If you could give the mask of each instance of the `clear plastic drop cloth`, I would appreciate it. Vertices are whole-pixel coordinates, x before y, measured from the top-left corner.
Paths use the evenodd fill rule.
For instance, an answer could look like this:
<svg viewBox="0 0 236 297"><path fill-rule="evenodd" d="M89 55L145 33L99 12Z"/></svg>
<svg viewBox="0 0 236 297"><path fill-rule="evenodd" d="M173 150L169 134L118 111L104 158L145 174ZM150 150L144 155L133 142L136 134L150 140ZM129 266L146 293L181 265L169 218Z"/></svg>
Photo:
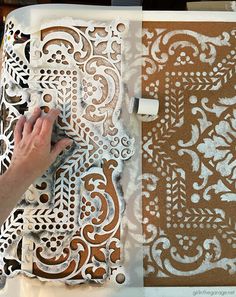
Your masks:
<svg viewBox="0 0 236 297"><path fill-rule="evenodd" d="M141 9L132 7L119 8L73 5L49 5L30 6L16 10L8 16L5 28L1 79L0 120L0 138L1 142L0 169L3 174L8 168L14 147L13 131L15 124L21 113L28 117L36 106L40 106L44 114L52 108L59 108L61 112L55 125L52 137L53 143L66 136L73 140L73 144L62 153L48 170L30 186L1 228L0 243L0 264L2 284L1 296L54 297L96 294L96 296L143 296L143 266L141 212L141 185L138 181L141 171L140 124L133 115L128 114L128 107L131 96L140 96L141 58Z"/></svg>

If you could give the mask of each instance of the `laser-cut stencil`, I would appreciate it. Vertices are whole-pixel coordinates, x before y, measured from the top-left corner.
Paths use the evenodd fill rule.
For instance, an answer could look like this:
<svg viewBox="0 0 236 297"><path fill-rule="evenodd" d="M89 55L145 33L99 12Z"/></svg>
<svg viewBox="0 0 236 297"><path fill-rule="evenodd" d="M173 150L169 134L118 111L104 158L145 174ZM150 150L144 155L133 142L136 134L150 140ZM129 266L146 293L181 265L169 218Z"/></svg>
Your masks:
<svg viewBox="0 0 236 297"><path fill-rule="evenodd" d="M125 209L125 202L120 181L125 161L134 155L134 140L124 127L121 116L122 97L122 48L124 32L128 29L128 23L115 21L106 24L93 22L77 21L75 25L60 26L56 23L37 32L27 34L11 19L6 26L4 42L4 62L1 93L1 126L0 137L1 143L0 167L2 173L8 168L14 145L12 132L17 118L26 111L30 111L39 104L46 113L53 107L60 108L61 112L53 136L54 141L65 135L73 139L73 145L62 154L51 168L28 189L19 205L12 213L1 228L0 247L0 263L2 273L7 276L13 276L20 272L50 280L59 280L69 283L82 283L90 281L102 283L108 278L118 283L126 283L127 277L123 264L122 219Z"/></svg>
<svg viewBox="0 0 236 297"><path fill-rule="evenodd" d="M143 72L143 96L158 98L160 102L160 114L151 122L143 124L143 222L145 239L144 252L145 285L174 285L178 286L189 285L235 285L236 260L235 255L236 241L235 208L235 141L236 137L235 118L235 74L236 56L235 23L210 23L152 22L145 22L143 26L144 63Z"/></svg>

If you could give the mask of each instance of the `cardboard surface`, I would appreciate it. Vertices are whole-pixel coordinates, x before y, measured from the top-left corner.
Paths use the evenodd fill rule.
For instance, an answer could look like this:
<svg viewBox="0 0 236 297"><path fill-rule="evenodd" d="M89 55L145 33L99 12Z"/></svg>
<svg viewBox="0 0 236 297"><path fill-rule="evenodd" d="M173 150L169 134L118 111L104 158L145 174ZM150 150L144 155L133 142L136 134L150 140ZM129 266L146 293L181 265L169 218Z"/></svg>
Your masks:
<svg viewBox="0 0 236 297"><path fill-rule="evenodd" d="M155 120L143 123L142 137L143 141L143 231L145 236L144 255L145 286L226 285L234 285L236 281L235 276L236 246L235 213L236 190L235 185L236 176L235 143L236 134L235 83L236 44L234 23L143 22L144 65L143 70L143 97L160 99L159 115Z"/></svg>

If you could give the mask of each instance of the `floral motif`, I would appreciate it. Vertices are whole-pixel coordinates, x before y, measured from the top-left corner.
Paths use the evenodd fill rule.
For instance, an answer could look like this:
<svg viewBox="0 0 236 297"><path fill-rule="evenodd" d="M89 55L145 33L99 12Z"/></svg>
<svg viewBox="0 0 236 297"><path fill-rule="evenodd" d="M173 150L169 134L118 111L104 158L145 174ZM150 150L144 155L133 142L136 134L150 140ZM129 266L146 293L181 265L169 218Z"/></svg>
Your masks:
<svg viewBox="0 0 236 297"><path fill-rule="evenodd" d="M158 203L158 199L157 197L153 200L149 201L149 204L145 206L146 211L148 211L149 212L151 216L155 216L159 218L160 216Z"/></svg>
<svg viewBox="0 0 236 297"><path fill-rule="evenodd" d="M189 236L178 234L177 233L176 237L179 241L179 243L182 247L183 249L187 251L193 244L193 242L198 238L195 236Z"/></svg>
<svg viewBox="0 0 236 297"><path fill-rule="evenodd" d="M123 269L123 263L130 258L122 256L123 250L121 233L124 226L122 220L127 214L124 201L130 197L123 197L125 183L120 182L125 159L134 155L133 142L122 121L124 112L121 117L121 106L123 112L122 75L123 35L120 31L125 28L125 24L113 21L106 24L76 20L75 25L57 27L58 22L41 30L38 35L26 44L17 45L16 52L12 39L8 39L4 47L4 66L0 92L1 105L0 118L0 171L6 167L13 150L13 130L17 117L24 112L29 113L35 104L41 105L45 112L55 103L61 112L53 132L55 138L65 135L73 139L73 145L60 156L49 170L32 185L22 199L23 204L15 209L7 220L0 238L0 270L9 275L26 271L30 275L46 279L60 280L69 284L76 284L92 282L102 283L106 280L118 282L115 277L116 270L129 272ZM119 156L115 157L109 153L109 144L114 139L106 135L115 136L120 139L118 148ZM129 151L123 158L123 148L127 143ZM87 99L86 104L78 104L82 99ZM22 234L23 229L30 231ZM119 37L115 32L119 30ZM125 236L126 242L130 239ZM84 79L83 84L78 83ZM141 227L141 222L137 222Z"/></svg>
<svg viewBox="0 0 236 297"><path fill-rule="evenodd" d="M66 60L66 56L63 54L62 53L60 50L57 50L56 53L52 54L51 58L47 61L50 62L55 62L59 64L61 63L62 64L66 65L69 63Z"/></svg>
<svg viewBox="0 0 236 297"><path fill-rule="evenodd" d="M52 252L56 252L57 249L61 246L62 242L62 241L64 238L64 236L59 236L55 237L54 236L50 237L42 237L41 240L45 243L46 247L52 251Z"/></svg>
<svg viewBox="0 0 236 297"><path fill-rule="evenodd" d="M81 212L80 217L82 219L88 217L90 217L92 213L94 213L96 209L94 205L93 206L92 202L85 200L87 199L83 197L82 200Z"/></svg>
<svg viewBox="0 0 236 297"><path fill-rule="evenodd" d="M235 220L231 215L234 211L235 194L236 158L235 148L236 128L236 114L231 114L236 102L234 86L235 74L235 40L231 38L230 33L221 30L209 36L191 30L191 24L183 29L171 31L167 28L157 25L144 25L145 61L143 73L143 90L146 94L146 87L153 82L154 73L159 73L158 78L160 82L159 90L162 110L156 119L148 123L144 123L142 131L143 147L143 169L146 175L154 174L158 182L154 189L150 181L147 188L144 182L144 191L143 197L144 207L158 194L161 220L152 216L150 212L144 211L143 228L145 237L144 266L147 281L149 285L158 286L159 281L165 285L189 284L188 276L196 276L195 281L206 277L210 279L211 271L216 274L224 275L227 279L232 274L232 284L235 276L235 260L233 250L235 246ZM159 230L160 226L165 232L167 236L160 236ZM210 284L215 285L213 277ZM234 97L228 98L229 94Z"/></svg>
<svg viewBox="0 0 236 297"><path fill-rule="evenodd" d="M159 81L158 79L155 83L151 82L150 85L145 88L146 89L144 90L148 92L150 96L152 96L157 99L158 99L158 91Z"/></svg>
<svg viewBox="0 0 236 297"><path fill-rule="evenodd" d="M190 57L185 53L187 52L181 52L179 56L177 58L175 63L173 64L176 66L189 64L193 64L193 62Z"/></svg>
<svg viewBox="0 0 236 297"><path fill-rule="evenodd" d="M236 114L236 110L234 110L234 116L228 119L228 121L224 120L221 121L216 125L213 133L209 133L210 137L204 139L202 144L201 142L197 147L198 151L203 154L206 159L210 159L216 166L216 170L220 173L222 177L230 178L235 180L236 178L235 167L236 169L235 150L236 126L236 122L235 118Z"/></svg>
<svg viewBox="0 0 236 297"><path fill-rule="evenodd" d="M85 100L89 97L93 95L95 91L96 92L97 91L97 87L96 86L91 83L93 82L86 82L88 81L83 80L82 84L83 88L82 90L83 94L83 99Z"/></svg>

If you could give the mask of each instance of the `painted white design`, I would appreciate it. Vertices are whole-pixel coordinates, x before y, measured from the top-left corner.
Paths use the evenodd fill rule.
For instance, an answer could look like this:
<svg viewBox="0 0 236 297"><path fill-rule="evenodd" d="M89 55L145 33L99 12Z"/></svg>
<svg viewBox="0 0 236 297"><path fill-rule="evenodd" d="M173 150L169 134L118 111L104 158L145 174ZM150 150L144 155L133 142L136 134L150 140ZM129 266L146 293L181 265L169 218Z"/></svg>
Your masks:
<svg viewBox="0 0 236 297"><path fill-rule="evenodd" d="M4 39L4 70L2 80L0 136L0 170L4 171L9 165L13 149L13 127L20 114L29 114L37 104L46 112L53 107L59 108L61 112L53 133L53 140L66 136L73 139L73 145L62 154L43 176L34 182L22 198L21 202L13 211L1 228L0 245L0 263L1 273L6 276L13 276L20 272L47 280L58 280L70 284L76 284L88 282L103 283L108 280L117 284L125 284L130 282L126 264L128 258L124 258L124 246L122 218L126 212L126 200L133 191L131 188L124 200L122 175L124 168L124 162L131 159L135 151L134 140L124 128L124 120L121 116L123 100L122 73L123 66L122 61L124 43L123 37L129 26L127 22L114 21L106 23L74 20L70 25L58 26L57 20L38 32L30 33L22 32L21 27L11 19L6 25L6 33Z"/></svg>
<svg viewBox="0 0 236 297"><path fill-rule="evenodd" d="M189 30L146 29L144 33L145 42L144 49L144 61L143 82L154 83L154 73L158 73L160 82L159 89L162 94L159 117L153 120L152 126L148 123L144 124L145 130L143 137L143 163L146 170L144 177L151 173L158 181L155 192L161 204L158 217L154 220L145 194L143 200L146 212L143 219L145 239L144 257L146 277L155 275L157 279L162 278L197 275L219 268L226 271L230 274L236 273L236 258L225 254L225 245L231 250L236 248L236 226L235 221L224 208L226 202L236 202L236 166L235 155L236 126L235 95L230 98L224 97L223 90L219 98L218 90L230 89L232 94L236 67L236 53L234 47L234 32L224 32L217 36L208 36ZM189 68L189 64L195 65L195 71L184 71L185 66ZM149 181L144 179L144 185L146 190ZM155 195L150 192L154 204ZM206 70L201 68L207 64ZM174 66L170 67L172 61ZM196 70L197 64L200 68Z"/></svg>

